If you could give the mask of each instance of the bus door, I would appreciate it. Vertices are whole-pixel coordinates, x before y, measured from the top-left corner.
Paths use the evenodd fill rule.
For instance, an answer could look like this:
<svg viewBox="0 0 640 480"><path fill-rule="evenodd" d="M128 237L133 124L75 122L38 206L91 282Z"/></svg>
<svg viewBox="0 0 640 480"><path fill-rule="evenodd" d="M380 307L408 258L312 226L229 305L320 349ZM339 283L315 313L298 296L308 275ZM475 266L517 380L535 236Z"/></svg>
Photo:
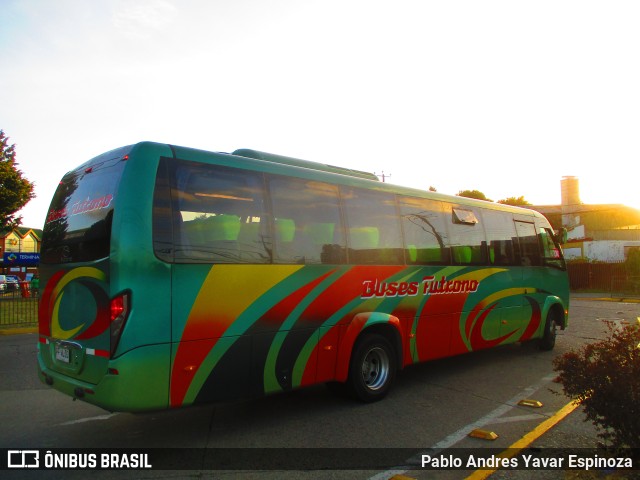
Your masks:
<svg viewBox="0 0 640 480"><path fill-rule="evenodd" d="M525 221L515 220L518 237L519 251L518 260L522 276L523 300L521 313L514 320L525 333L527 326L534 327L539 321L540 309L544 300L544 294L540 294L540 290L544 288L544 284L541 253L535 224L531 218L531 221ZM527 337L536 332L527 332Z"/></svg>
<svg viewBox="0 0 640 480"><path fill-rule="evenodd" d="M487 238L489 264L499 272L491 276L491 289L493 297L497 301L496 314L500 321L493 334L504 341L516 341L519 337L524 299L522 293L523 280L522 275L522 270L517 263L517 251L518 237L516 225L512 214L495 210L483 210L482 214Z"/></svg>

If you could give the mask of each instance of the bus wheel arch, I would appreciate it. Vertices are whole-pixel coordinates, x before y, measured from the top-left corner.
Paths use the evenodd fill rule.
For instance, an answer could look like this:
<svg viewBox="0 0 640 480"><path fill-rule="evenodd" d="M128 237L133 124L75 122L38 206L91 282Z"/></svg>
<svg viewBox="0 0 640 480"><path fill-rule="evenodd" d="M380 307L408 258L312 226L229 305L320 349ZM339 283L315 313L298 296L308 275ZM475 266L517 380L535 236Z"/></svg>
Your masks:
<svg viewBox="0 0 640 480"><path fill-rule="evenodd" d="M539 341L539 349L545 351L549 351L554 348L558 329L564 329L564 310L560 304L556 303L549 308L545 320L542 336Z"/></svg>

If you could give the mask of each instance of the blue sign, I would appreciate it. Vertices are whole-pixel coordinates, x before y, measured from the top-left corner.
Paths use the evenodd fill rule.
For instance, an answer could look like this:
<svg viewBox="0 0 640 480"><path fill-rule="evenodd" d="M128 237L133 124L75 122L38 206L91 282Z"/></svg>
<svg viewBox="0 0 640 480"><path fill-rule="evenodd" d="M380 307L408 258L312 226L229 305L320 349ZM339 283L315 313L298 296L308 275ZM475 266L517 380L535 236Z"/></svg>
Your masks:
<svg viewBox="0 0 640 480"><path fill-rule="evenodd" d="M29 253L9 252L5 252L3 256L4 267L19 266L37 266L40 261L40 253Z"/></svg>

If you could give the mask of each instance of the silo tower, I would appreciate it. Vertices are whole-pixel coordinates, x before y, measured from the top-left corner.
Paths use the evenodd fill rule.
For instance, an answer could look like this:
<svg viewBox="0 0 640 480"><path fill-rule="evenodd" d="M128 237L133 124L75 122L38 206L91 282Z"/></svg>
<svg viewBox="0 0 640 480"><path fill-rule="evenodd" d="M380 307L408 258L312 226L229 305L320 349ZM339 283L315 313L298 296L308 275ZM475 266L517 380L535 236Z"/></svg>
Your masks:
<svg viewBox="0 0 640 480"><path fill-rule="evenodd" d="M577 211L577 207L581 204L579 192L579 181L578 177L572 176L564 176L561 180L561 197L562 219L563 226L568 227L575 226L579 221L579 217L573 214Z"/></svg>
<svg viewBox="0 0 640 480"><path fill-rule="evenodd" d="M581 204L579 192L579 181L578 177L572 176L564 176L561 181L561 199L563 207L568 206L572 206Z"/></svg>

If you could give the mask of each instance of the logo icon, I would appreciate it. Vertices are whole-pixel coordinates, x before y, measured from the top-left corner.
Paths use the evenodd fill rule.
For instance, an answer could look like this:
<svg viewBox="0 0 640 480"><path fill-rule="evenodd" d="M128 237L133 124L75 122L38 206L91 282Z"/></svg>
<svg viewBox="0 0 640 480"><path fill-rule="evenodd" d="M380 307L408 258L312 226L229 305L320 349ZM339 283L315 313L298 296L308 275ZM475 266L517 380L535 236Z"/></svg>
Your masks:
<svg viewBox="0 0 640 480"><path fill-rule="evenodd" d="M39 458L40 452L37 450L8 450L7 457L7 464L8 468L39 468Z"/></svg>

